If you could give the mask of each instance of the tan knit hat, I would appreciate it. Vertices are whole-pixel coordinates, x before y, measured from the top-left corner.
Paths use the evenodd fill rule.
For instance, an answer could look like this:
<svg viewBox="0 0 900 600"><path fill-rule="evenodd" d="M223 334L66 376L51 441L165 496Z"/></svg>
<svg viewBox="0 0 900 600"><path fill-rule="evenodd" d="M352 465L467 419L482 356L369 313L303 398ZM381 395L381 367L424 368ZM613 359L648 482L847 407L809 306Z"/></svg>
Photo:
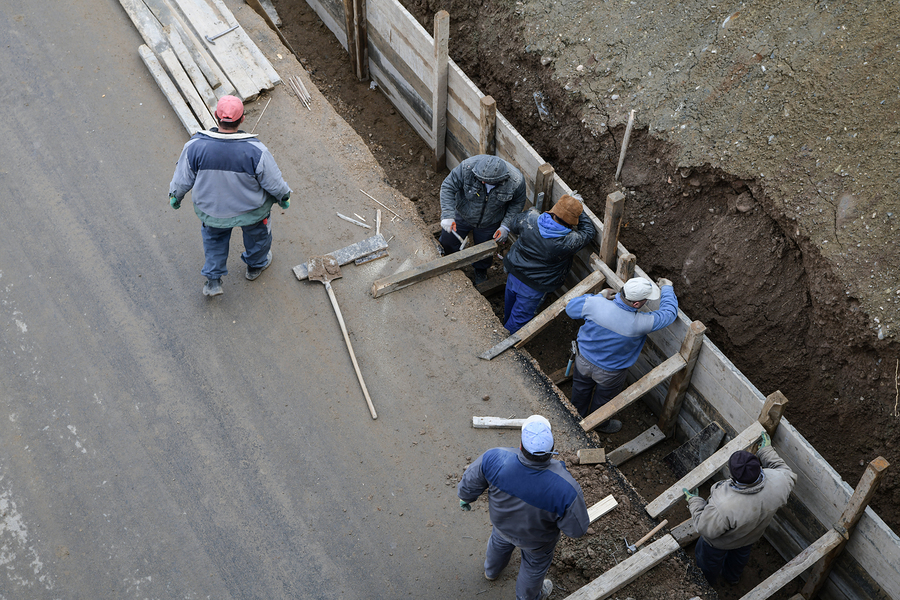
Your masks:
<svg viewBox="0 0 900 600"><path fill-rule="evenodd" d="M551 208L549 212L554 215L573 228L577 226L579 218L583 211L583 206L581 202L572 196L566 194L561 196L558 202Z"/></svg>

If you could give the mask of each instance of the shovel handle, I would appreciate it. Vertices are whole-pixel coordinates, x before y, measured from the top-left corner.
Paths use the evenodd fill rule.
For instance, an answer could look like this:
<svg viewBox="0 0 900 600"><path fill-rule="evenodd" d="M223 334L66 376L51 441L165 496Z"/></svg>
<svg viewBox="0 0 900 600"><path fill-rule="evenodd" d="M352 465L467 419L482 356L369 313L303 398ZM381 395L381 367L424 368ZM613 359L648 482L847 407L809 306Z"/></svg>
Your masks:
<svg viewBox="0 0 900 600"><path fill-rule="evenodd" d="M351 358L355 371L373 419L377 419L376 411L364 381L359 367L357 361L337 300L330 283L326 281L325 286L332 304Z"/></svg>

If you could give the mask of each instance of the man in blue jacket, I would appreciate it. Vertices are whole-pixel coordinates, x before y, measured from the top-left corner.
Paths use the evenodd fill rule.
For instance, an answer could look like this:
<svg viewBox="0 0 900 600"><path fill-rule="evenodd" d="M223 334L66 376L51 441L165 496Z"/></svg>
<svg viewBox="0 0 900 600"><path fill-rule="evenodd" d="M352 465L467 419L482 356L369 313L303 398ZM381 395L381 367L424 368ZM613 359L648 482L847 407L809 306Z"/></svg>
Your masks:
<svg viewBox="0 0 900 600"><path fill-rule="evenodd" d="M554 443L550 423L543 416L533 415L523 422L520 448L494 448L481 455L466 470L457 488L461 509L468 511L471 504L487 489L490 517L493 527L487 546L484 568L484 577L493 582L507 565L514 549L518 547L521 552L521 562L516 584L516 600L545 600L553 589L552 581L543 579L549 568L561 532L573 538L579 538L585 534L590 523L582 490L561 461L552 459Z"/></svg>
<svg viewBox="0 0 900 600"><path fill-rule="evenodd" d="M570 269L574 255L583 248L594 238L596 231L590 219L584 214L582 202L566 193L548 212L540 213L533 209L516 216L508 229L518 237L503 261L508 274L506 285L504 309L504 324L509 333L514 333L534 317L545 295L560 287Z"/></svg>
<svg viewBox="0 0 900 600"><path fill-rule="evenodd" d="M269 150L252 135L238 130L245 117L242 101L234 96L226 95L219 99L215 113L219 127L197 133L186 143L178 160L169 191L169 199L171 207L178 210L185 195L193 189L192 198L195 212L200 219L205 256L205 263L201 272L207 279L202 292L208 297L223 294L221 278L228 273L226 265L232 228L241 226L245 251L240 256L247 265L246 278L254 281L272 262L271 206L277 202L284 209L288 208L291 192Z"/></svg>
<svg viewBox="0 0 900 600"><path fill-rule="evenodd" d="M465 160L452 170L442 183L440 195L442 233L439 240L446 253L451 254L459 250L461 243L454 233L464 239L472 230L475 245L494 239L502 244L507 238L513 218L523 210L526 199L526 185L523 175L517 168L501 158L490 155L476 155ZM487 270L493 260L491 256L473 263L476 285L487 279Z"/></svg>
<svg viewBox="0 0 900 600"><path fill-rule="evenodd" d="M577 334L578 354L575 361L571 402L583 418L595 411L619 394L624 386L627 369L637 361L648 333L667 327L677 319L678 303L670 280L660 278L658 291L646 278L636 277L627 281L618 294L609 300L604 294L587 294L571 300L566 307L566 312L572 319L585 319ZM608 434L619 432L622 426L621 421L611 419L598 426L597 431ZM646 301L660 299L659 309L651 312L640 312Z"/></svg>

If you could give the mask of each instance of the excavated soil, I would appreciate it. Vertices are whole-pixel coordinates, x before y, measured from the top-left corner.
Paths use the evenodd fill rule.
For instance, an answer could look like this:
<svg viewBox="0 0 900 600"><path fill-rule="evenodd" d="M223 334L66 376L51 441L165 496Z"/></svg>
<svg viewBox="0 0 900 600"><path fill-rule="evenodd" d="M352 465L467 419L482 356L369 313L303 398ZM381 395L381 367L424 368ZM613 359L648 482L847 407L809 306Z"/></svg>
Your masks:
<svg viewBox="0 0 900 600"><path fill-rule="evenodd" d="M721 6L702 3L514 2L459 3L403 0L410 12L430 31L435 10L451 13L450 55L534 147L602 218L606 194L620 188L628 197L621 239L649 275L673 279L683 311L706 324L709 336L765 395L779 389L789 398L787 417L848 482L855 484L869 461L879 455L898 463L898 345L894 336L900 292L895 227L898 138L898 11L888 3L807 4L798 0ZM439 220L438 193L444 174L431 170L429 150L380 92L353 78L346 54L304 1L276 1L284 32L320 89L367 142L386 174L387 182L414 201L425 224ZM576 325L561 317L527 348L547 373L565 365L568 344ZM900 530L900 476L891 470L872 504L894 531ZM653 498L669 475L655 476L652 465L622 469L643 496ZM638 114L620 181L613 180L629 110ZM494 299L494 311L502 311L502 299Z"/></svg>

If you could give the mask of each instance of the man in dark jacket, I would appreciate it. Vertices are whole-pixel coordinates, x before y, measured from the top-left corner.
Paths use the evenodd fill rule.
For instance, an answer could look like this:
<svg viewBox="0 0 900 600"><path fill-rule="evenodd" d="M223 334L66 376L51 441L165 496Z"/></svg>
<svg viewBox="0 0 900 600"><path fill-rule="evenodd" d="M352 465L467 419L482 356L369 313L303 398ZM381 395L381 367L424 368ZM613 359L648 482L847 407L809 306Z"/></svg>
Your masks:
<svg viewBox="0 0 900 600"><path fill-rule="evenodd" d="M543 577L548 570L561 532L575 539L584 535L590 523L582 490L561 461L552 459L554 443L550 423L543 416L533 415L522 425L520 448L495 448L487 451L467 468L457 488L461 509L466 510L487 488L490 517L494 528L488 541L484 569L485 579L495 580L508 563L515 547L521 548L521 562L516 585L516 600L544 600L551 592L554 585Z"/></svg>
<svg viewBox="0 0 900 600"><path fill-rule="evenodd" d="M461 241L456 236L464 239L471 230L476 245L494 238L499 242L506 241L513 218L523 210L526 199L526 186L524 178L518 169L499 157L488 155L477 155L463 161L451 171L442 183L440 195L442 233L439 240L448 255L459 251ZM493 257L488 257L473 264L476 284L485 281Z"/></svg>
<svg viewBox="0 0 900 600"><path fill-rule="evenodd" d="M731 585L737 584L750 555L753 546L761 537L779 509L786 504L797 479L796 475L776 453L768 434L764 433L756 455L743 450L733 453L729 460L730 479L713 484L708 501L698 496L695 491L684 490L695 529L700 533L695 549L696 562L710 583L715 584L720 574Z"/></svg>
<svg viewBox="0 0 900 600"><path fill-rule="evenodd" d="M195 212L200 219L205 256L205 263L201 272L207 279L202 292L208 297L222 294L221 278L227 274L227 260L232 227L241 227L245 249L240 258L247 264L246 278L254 281L272 262L271 206L276 202L284 209L288 208L291 192L269 150L252 135L238 129L244 118L244 108L240 98L226 94L219 99L215 114L220 127L196 133L185 145L179 158L169 190L169 199L171 207L178 210L185 195L192 190L192 200Z"/></svg>
<svg viewBox="0 0 900 600"><path fill-rule="evenodd" d="M548 212L542 214L533 209L516 216L508 229L518 237L503 261L508 273L506 287L504 310L505 328L513 334L535 316L537 310L545 295L560 287L571 267L573 256L594 238L596 231L590 219L584 214L582 202L566 193Z"/></svg>

